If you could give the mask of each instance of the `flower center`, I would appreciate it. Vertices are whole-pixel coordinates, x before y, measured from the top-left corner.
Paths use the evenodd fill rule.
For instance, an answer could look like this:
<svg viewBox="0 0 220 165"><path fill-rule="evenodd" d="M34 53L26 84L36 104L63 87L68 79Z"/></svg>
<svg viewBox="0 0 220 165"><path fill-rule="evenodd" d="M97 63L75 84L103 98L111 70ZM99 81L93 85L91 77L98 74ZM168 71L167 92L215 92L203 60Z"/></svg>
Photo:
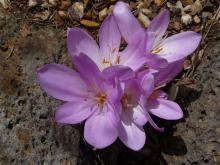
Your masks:
<svg viewBox="0 0 220 165"><path fill-rule="evenodd" d="M103 64L107 65L112 66L112 62L110 60L106 60L105 57L102 62Z"/></svg>
<svg viewBox="0 0 220 165"><path fill-rule="evenodd" d="M114 62L111 61L113 60L109 60L104 58L102 61L103 64L109 66L113 66L115 64L120 64L121 61L120 56L117 56Z"/></svg>
<svg viewBox="0 0 220 165"><path fill-rule="evenodd" d="M104 93L100 93L102 92L98 93L96 96L96 100L98 105L99 106L103 107L106 102L107 98L107 95Z"/></svg>
<svg viewBox="0 0 220 165"><path fill-rule="evenodd" d="M153 92L149 98L151 99L155 99L158 98L158 94L157 91L153 91Z"/></svg>
<svg viewBox="0 0 220 165"><path fill-rule="evenodd" d="M128 107L132 107L131 101L132 103L132 97L126 93L125 93L122 98L121 101L121 102L123 109L130 108Z"/></svg>

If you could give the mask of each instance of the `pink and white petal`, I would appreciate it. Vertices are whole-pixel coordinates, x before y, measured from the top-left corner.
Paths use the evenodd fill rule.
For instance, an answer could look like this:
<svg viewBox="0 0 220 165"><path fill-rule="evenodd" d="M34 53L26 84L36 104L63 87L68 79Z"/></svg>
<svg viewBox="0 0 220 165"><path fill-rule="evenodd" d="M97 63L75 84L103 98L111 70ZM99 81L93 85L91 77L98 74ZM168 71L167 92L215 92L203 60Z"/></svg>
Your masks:
<svg viewBox="0 0 220 165"><path fill-rule="evenodd" d="M98 89L101 89L102 87L102 78L101 73L99 69L95 63L86 55L81 53L80 55L76 56L73 57L73 62L76 68L80 73L81 76L88 85Z"/></svg>
<svg viewBox="0 0 220 165"><path fill-rule="evenodd" d="M147 57L146 57L145 53L146 37L144 40L140 40L140 41L134 44L129 44L123 52L122 51L120 55L121 59L121 65L124 65L129 67L133 70L136 71L142 67L146 62L147 61Z"/></svg>
<svg viewBox="0 0 220 165"><path fill-rule="evenodd" d="M71 69L59 64L49 64L45 65L41 68L37 70L37 77L40 84L40 85L47 94L61 100L66 101L71 101L73 100L77 97L81 97L85 96L85 93L88 88L86 84L77 72L76 72Z"/></svg>
<svg viewBox="0 0 220 165"><path fill-rule="evenodd" d="M91 101L82 98L78 98L78 101L77 98L74 102L70 102L66 103L59 107L55 114L55 118L56 122L68 124L76 124L81 122L88 118L93 112L92 106L93 106Z"/></svg>
<svg viewBox="0 0 220 165"><path fill-rule="evenodd" d="M141 39L143 38L144 30L141 26L137 19L135 17L131 12L129 8L128 4L127 4L123 2L119 1L120 2L117 2L113 10L113 14L116 20L120 31L123 37L128 44L133 44L137 39Z"/></svg>
<svg viewBox="0 0 220 165"><path fill-rule="evenodd" d="M129 104L132 104L133 106L136 105L137 107L138 103L138 102L142 93L141 94L142 90L141 87L139 83L136 79L133 79L125 82L124 94L128 95L129 97Z"/></svg>
<svg viewBox="0 0 220 165"><path fill-rule="evenodd" d="M154 122L148 111L146 111L146 115L149 122L151 126L155 129L160 132L163 132L164 130L164 128L162 128L158 127L156 123Z"/></svg>
<svg viewBox="0 0 220 165"><path fill-rule="evenodd" d="M148 73L145 74L145 75L141 77L140 82L140 84L144 92L144 96L147 98L151 95L154 90L154 76L152 74Z"/></svg>
<svg viewBox="0 0 220 165"><path fill-rule="evenodd" d="M180 60L169 64L166 68L160 69L159 68L158 72L153 73L155 81L155 85L156 87L161 86L169 82L181 72L183 68L183 64L184 60Z"/></svg>
<svg viewBox="0 0 220 165"><path fill-rule="evenodd" d="M145 33L145 37L147 37L146 41L145 50L146 54L151 54L152 49L153 50L155 43L154 45L156 38L155 33L154 32L146 31Z"/></svg>
<svg viewBox="0 0 220 165"><path fill-rule="evenodd" d="M151 22L148 28L149 33L150 32L154 32L154 34L156 37L154 44L155 45L159 44L160 39L161 40L165 33L168 27L169 22L170 18L170 14L168 10L164 10L158 14Z"/></svg>
<svg viewBox="0 0 220 165"><path fill-rule="evenodd" d="M183 117L183 113L179 105L176 103L175 102L160 98L157 99L153 100L152 100L148 102L149 109L150 113L163 119L170 120L177 120L182 118Z"/></svg>
<svg viewBox="0 0 220 165"><path fill-rule="evenodd" d="M70 54L73 58L76 55L80 55L78 54L83 53L90 57L98 66L101 62L101 58L99 52L99 48L95 40L86 32L78 28L70 28L69 30L68 28L67 39L67 47Z"/></svg>
<svg viewBox="0 0 220 165"><path fill-rule="evenodd" d="M114 56L118 55L121 39L121 35L118 28L117 24L114 17L111 15L106 18L105 19L100 28L99 32L99 36L100 52L103 58L110 59L108 58L113 59L114 57Z"/></svg>
<svg viewBox="0 0 220 165"><path fill-rule="evenodd" d="M144 145L145 144L146 136L143 127L139 126L138 126L125 115L122 115L121 122L118 127L119 138L125 145L131 149L136 151L141 149Z"/></svg>
<svg viewBox="0 0 220 165"><path fill-rule="evenodd" d="M84 137L85 139L88 143L96 148L101 149L106 147L110 145L117 139L118 133L117 126L115 123L115 116L114 111L110 106L106 106L104 112L96 113L95 113L86 121L84 131ZM100 111L100 109L97 109L97 111Z"/></svg>
<svg viewBox="0 0 220 165"><path fill-rule="evenodd" d="M141 56L137 57L139 56L134 56L128 59L123 63L121 64L129 67L134 71L136 71L140 69L146 62L146 57L145 56L139 57Z"/></svg>
<svg viewBox="0 0 220 165"><path fill-rule="evenodd" d="M103 70L102 72L106 79L109 80L114 80L116 77L119 81L123 82L127 80L131 79L135 77L135 72L130 68L126 66L120 65L115 65L110 67L109 67Z"/></svg>
<svg viewBox="0 0 220 165"><path fill-rule="evenodd" d="M132 109L133 113L132 117L134 122L135 123L140 126L142 126L146 124L148 120L147 119L145 112L142 108L142 106L138 105Z"/></svg>
<svg viewBox="0 0 220 165"><path fill-rule="evenodd" d="M108 86L106 86L105 91L108 97L107 96L108 101L113 107L117 113L120 113L121 109L121 103L120 101L123 95L123 91L121 85L122 84L118 81L116 81L114 85Z"/></svg>
<svg viewBox="0 0 220 165"><path fill-rule="evenodd" d="M201 35L197 33L190 31L186 31L188 32L184 32L171 36L164 40L162 44L161 44L163 49L162 52L163 53L159 53L161 56L167 59L169 63L176 61L181 60L195 51L199 44L201 40Z"/></svg>
<svg viewBox="0 0 220 165"><path fill-rule="evenodd" d="M155 93L158 97L159 98L164 99L168 99L168 94L164 92L161 90L156 90Z"/></svg>
<svg viewBox="0 0 220 165"><path fill-rule="evenodd" d="M155 54L150 54L146 55L146 65L150 67L149 68L157 69L164 68L168 66L168 61L164 58L162 57L164 56L160 56Z"/></svg>

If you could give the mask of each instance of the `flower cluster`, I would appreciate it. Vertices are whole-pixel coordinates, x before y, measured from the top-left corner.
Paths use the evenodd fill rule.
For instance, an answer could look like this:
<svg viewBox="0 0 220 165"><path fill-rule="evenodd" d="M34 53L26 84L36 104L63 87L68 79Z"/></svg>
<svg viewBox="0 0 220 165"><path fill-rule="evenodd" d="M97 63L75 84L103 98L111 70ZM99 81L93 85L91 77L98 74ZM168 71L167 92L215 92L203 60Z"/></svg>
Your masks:
<svg viewBox="0 0 220 165"><path fill-rule="evenodd" d="M38 79L42 88L49 95L66 102L57 109L55 116L55 120L60 123L71 124L76 124L85 121L84 132L84 138L90 145L100 149L109 146L118 138L128 147L134 150L139 150L145 145L146 136L143 127L148 121L157 131L163 131L163 128L159 128L153 120L152 115L168 120L177 120L183 118L183 113L179 105L172 101L168 100L167 94L160 89L162 87L171 80L181 71L184 58L189 55L198 47L201 37L199 34L190 31L184 32L168 37L165 35L169 22L169 12L165 10L154 18L147 29L142 28L138 21L132 14L127 4L123 2L117 2L113 10L113 14L108 16L101 25L99 32L99 46L96 42L88 33L78 28L74 28L68 29L67 39L68 49L76 70L69 69L63 65L57 64L48 64L39 69L37 72ZM127 44L125 48L121 49L121 41L123 37Z"/></svg>

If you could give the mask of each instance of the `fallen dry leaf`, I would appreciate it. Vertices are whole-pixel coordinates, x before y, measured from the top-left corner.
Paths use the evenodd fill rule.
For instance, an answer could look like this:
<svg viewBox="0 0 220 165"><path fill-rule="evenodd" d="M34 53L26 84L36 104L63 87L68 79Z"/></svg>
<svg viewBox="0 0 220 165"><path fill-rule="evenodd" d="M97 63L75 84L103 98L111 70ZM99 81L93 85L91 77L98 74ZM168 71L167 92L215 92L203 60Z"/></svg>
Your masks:
<svg viewBox="0 0 220 165"><path fill-rule="evenodd" d="M30 26L27 24L23 24L20 29L20 33L22 37L25 37L31 34L31 26Z"/></svg>
<svg viewBox="0 0 220 165"><path fill-rule="evenodd" d="M87 27L99 27L99 23L92 21L84 19L83 18L80 22L80 24L81 24Z"/></svg>
<svg viewBox="0 0 220 165"><path fill-rule="evenodd" d="M44 21L48 20L51 13L49 12L51 11L46 10L42 12L40 12L34 15L34 19L38 19Z"/></svg>

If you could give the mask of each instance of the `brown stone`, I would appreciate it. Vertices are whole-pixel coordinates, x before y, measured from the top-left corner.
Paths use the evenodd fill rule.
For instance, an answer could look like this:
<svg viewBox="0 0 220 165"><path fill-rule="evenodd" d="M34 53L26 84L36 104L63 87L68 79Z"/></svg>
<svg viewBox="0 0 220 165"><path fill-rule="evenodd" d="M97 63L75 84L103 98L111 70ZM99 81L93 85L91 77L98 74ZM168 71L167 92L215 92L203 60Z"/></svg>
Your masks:
<svg viewBox="0 0 220 165"><path fill-rule="evenodd" d="M16 130L16 134L18 139L21 143L28 143L31 138L31 131L29 129L23 128L19 128Z"/></svg>

